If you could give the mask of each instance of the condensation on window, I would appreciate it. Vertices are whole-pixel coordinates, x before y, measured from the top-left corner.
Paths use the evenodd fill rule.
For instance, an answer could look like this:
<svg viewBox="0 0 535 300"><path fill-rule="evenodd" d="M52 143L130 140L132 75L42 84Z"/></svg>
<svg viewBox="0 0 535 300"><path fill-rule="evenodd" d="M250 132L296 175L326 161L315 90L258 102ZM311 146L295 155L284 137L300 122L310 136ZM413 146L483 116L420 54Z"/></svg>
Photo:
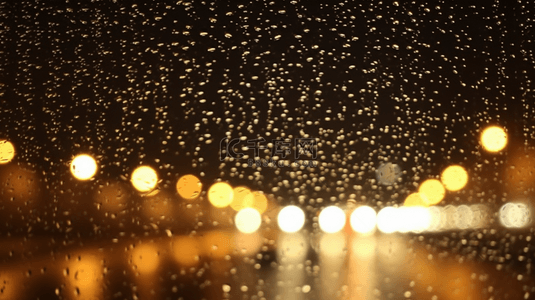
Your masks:
<svg viewBox="0 0 535 300"><path fill-rule="evenodd" d="M531 299L535 293L535 280L532 273L535 166L535 96L532 89L535 65L533 32L535 5L532 1L326 1L141 1L0 1L0 299Z"/></svg>

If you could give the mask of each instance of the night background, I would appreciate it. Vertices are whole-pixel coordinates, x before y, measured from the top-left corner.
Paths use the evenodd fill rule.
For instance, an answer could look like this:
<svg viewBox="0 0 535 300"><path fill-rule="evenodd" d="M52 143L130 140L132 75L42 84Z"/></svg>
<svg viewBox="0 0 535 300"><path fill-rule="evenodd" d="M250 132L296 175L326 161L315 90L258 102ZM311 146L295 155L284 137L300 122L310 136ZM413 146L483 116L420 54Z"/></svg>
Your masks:
<svg viewBox="0 0 535 300"><path fill-rule="evenodd" d="M96 259L108 270L99 279L102 298L207 299L299 299L296 295L274 291L278 281L256 281L283 264L275 259L277 248L276 238L264 236L260 255L248 253L250 263L234 256L223 264L207 259L180 276L171 266L150 278L158 283L145 296L131 271L131 262L113 268L107 265L149 241L165 245L171 236L196 236L233 226L231 209L214 210L206 198L209 186L219 180L265 193L269 203L263 222L274 231L277 207L293 204L306 211L306 240L318 235L317 215L328 204L348 208L364 204L377 210L399 205L426 179L439 178L442 170L453 163L465 168L470 178L464 190L447 194L440 205L484 204L491 210L488 228L397 236L418 261L429 260L434 266L402 268L378 267L378 280L369 295L343 290L344 283L325 294L317 255L311 250L303 267L308 272L300 296L309 299L531 299L535 290L531 269L535 251L532 245L533 225L518 229L504 229L496 219L501 205L516 200L532 205L535 179L535 104L532 81L535 76L535 2L525 1L274 1L84 1L21 1L0 3L0 140L8 140L16 147L14 160L0 166L0 299L71 299L70 275L46 276L57 260L66 262L85 249L115 258ZM220 145L223 138L279 140L311 138L317 142L317 167L250 167L245 159L220 159ZM136 191L130 185L131 172L141 164L154 167L161 181L150 196ZM443 279L440 266L453 263L474 264L469 274L449 272L466 289L457 294L449 283L421 280L424 269ZM484 151L478 136L490 124L504 128L508 138L507 148L497 154ZM98 160L98 173L89 181L77 181L69 172L69 163L82 152ZM178 178L191 173L201 180L204 192L194 204L179 198L175 186ZM123 201L119 209L107 207L94 199L112 185ZM376 170L388 163L397 165L401 173L392 184L380 184ZM393 242L378 240L377 247L391 250L377 264L406 252L389 249ZM9 294L10 286L21 286L25 296ZM351 273L349 262L339 274ZM271 148L258 158L270 159ZM75 296L85 300L84 291ZM228 293L221 284L232 286Z"/></svg>

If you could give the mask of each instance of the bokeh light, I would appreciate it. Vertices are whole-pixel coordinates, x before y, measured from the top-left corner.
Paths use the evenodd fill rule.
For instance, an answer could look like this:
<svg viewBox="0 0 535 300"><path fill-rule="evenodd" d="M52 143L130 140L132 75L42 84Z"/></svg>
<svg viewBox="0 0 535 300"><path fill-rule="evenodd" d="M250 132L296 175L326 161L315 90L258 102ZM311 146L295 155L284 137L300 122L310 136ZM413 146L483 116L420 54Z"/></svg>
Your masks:
<svg viewBox="0 0 535 300"><path fill-rule="evenodd" d="M423 199L427 205L433 205L437 204L442 201L445 196L445 192L446 192L444 187L440 181L436 179L428 179L421 184L418 191L422 196L423 194Z"/></svg>
<svg viewBox="0 0 535 300"><path fill-rule="evenodd" d="M212 205L219 208L223 208L229 206L233 199L234 195L233 189L228 183L222 182L217 182L212 185L208 191L208 199Z"/></svg>
<svg viewBox="0 0 535 300"><path fill-rule="evenodd" d="M158 182L158 176L155 170L148 166L140 166L134 170L131 177L131 181L134 188L140 192L149 192L155 189Z"/></svg>
<svg viewBox="0 0 535 300"><path fill-rule="evenodd" d="M246 198L252 197L252 208L256 209L260 214L264 213L266 210L268 205L268 201L267 198L264 193L263 193L259 191L255 191L250 194L251 195L246 196Z"/></svg>
<svg viewBox="0 0 535 300"><path fill-rule="evenodd" d="M196 237L184 236L179 236L174 239L172 243L172 249L173 255L176 261L181 265L185 267L191 267L195 266L199 263L200 259L201 244Z"/></svg>
<svg viewBox="0 0 535 300"><path fill-rule="evenodd" d="M230 232L221 230L210 230L212 231L205 232L201 241L202 249L202 253L211 259L222 259L231 253L233 247L232 242L232 236L233 236Z"/></svg>
<svg viewBox="0 0 535 300"><path fill-rule="evenodd" d="M425 195L424 197L421 193L413 193L409 195L408 195L404 202L404 206L410 207L413 206L427 206L428 204L424 199Z"/></svg>
<svg viewBox="0 0 535 300"><path fill-rule="evenodd" d="M466 170L461 166L457 165L453 165L448 167L443 171L441 175L441 179L442 183L447 190L452 191L458 191L465 187L468 181L468 174Z"/></svg>
<svg viewBox="0 0 535 300"><path fill-rule="evenodd" d="M134 268L141 274L150 274L154 272L158 268L159 262L159 257L158 250L156 246L152 244L140 244L135 247L132 254L132 263Z"/></svg>
<svg viewBox="0 0 535 300"><path fill-rule="evenodd" d="M230 207L236 211L239 211L245 208L254 206L253 205L254 197L250 194L252 194L250 189L246 187L242 186L238 186L233 189L233 198L231 204L230 202Z"/></svg>
<svg viewBox="0 0 535 300"><path fill-rule="evenodd" d="M507 144L507 134L503 128L496 126L492 126L483 130L481 137L481 143L485 150L492 152L498 152L504 149Z"/></svg>
<svg viewBox="0 0 535 300"><path fill-rule="evenodd" d="M202 190L202 184L199 178L193 175L189 174L187 175L181 176L177 182L176 187L178 194L184 199L188 200L192 200L198 198Z"/></svg>
<svg viewBox="0 0 535 300"><path fill-rule="evenodd" d="M423 207L419 206L414 206L412 207L401 207L396 209L396 216L395 221L397 219L396 230L403 233L408 232L419 232L426 231L431 225L431 215L429 212L428 208Z"/></svg>
<svg viewBox="0 0 535 300"><path fill-rule="evenodd" d="M285 207L279 212L277 219L279 228L283 231L288 233L292 233L301 230L304 225L305 221L305 215L302 209L293 205Z"/></svg>
<svg viewBox="0 0 535 300"><path fill-rule="evenodd" d="M318 220L320 229L327 233L334 233L339 231L345 226L346 220L346 216L343 210L336 206L330 206L323 209L319 215Z"/></svg>
<svg viewBox="0 0 535 300"><path fill-rule="evenodd" d="M244 208L237 213L235 219L235 223L236 227L240 232L250 234L248 233L253 233L257 231L260 227L262 219L260 213L256 209L252 208Z"/></svg>
<svg viewBox="0 0 535 300"><path fill-rule="evenodd" d="M6 140L0 140L0 164L4 164L8 163L13 159L15 155L15 151L14 147L12 143Z"/></svg>
<svg viewBox="0 0 535 300"><path fill-rule="evenodd" d="M374 209L368 206L360 206L353 211L350 217L350 224L352 228L355 232L358 232L363 234L367 234L373 232L376 226L376 219L377 215Z"/></svg>
<svg viewBox="0 0 535 300"><path fill-rule="evenodd" d="M396 231L397 230L398 220L397 221L398 215L395 207L385 207L378 212L377 217L377 227L381 232L386 233L392 233Z"/></svg>
<svg viewBox="0 0 535 300"><path fill-rule="evenodd" d="M526 204L522 203L506 203L500 208L499 213L499 218L500 222L504 227L511 228L521 228L526 226L531 223L531 213L529 208Z"/></svg>
<svg viewBox="0 0 535 300"><path fill-rule="evenodd" d="M90 254L84 254L79 256L75 261L70 263L69 266L70 273L73 276L70 281L74 287L79 288L81 293L85 294L85 295L94 293L97 288L98 288L99 282L103 277L103 271L102 260L95 256Z"/></svg>
<svg viewBox="0 0 535 300"><path fill-rule="evenodd" d="M70 166L70 170L73 176L77 179L82 181L91 179L95 175L97 171L97 162L92 156L84 154L76 156L71 162Z"/></svg>

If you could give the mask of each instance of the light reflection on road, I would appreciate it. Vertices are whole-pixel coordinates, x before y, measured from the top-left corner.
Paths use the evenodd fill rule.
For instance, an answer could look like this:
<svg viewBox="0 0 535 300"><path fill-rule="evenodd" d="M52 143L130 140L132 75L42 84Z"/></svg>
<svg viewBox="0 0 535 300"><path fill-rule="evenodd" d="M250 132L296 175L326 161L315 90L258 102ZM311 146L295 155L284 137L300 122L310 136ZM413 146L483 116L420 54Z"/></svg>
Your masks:
<svg viewBox="0 0 535 300"><path fill-rule="evenodd" d="M525 287L534 282L528 274L518 280L511 269L498 270L493 263L479 262L445 251L441 252L426 245L424 236L419 237L405 234L384 234L362 235L342 232L335 234L281 233L274 244L266 243L267 239L254 235L254 241L263 240L264 246L249 247L244 241L247 235L228 232L224 240L220 232L205 232L197 236L145 238L132 243L125 242L106 245L86 245L80 250L75 247L57 253L51 259L44 240L41 255L36 254L28 263L20 264L3 256L0 271L4 293L0 295L0 299L30 299L38 295L62 295L67 298L74 298L77 294L108 298L112 295L135 296L142 298L186 296L194 295L211 299L234 299L254 296L269 299L336 299L479 299L492 297L499 288L513 299L522 299L526 292ZM187 257L179 258L176 247L179 240L192 241L196 246L189 246ZM56 264L57 257L71 257L68 262L69 274L64 275L66 264ZM215 236L220 238L215 246L206 247ZM23 275L41 273L42 276ZM17 285L31 288L17 289ZM226 244L240 240L238 244Z"/></svg>

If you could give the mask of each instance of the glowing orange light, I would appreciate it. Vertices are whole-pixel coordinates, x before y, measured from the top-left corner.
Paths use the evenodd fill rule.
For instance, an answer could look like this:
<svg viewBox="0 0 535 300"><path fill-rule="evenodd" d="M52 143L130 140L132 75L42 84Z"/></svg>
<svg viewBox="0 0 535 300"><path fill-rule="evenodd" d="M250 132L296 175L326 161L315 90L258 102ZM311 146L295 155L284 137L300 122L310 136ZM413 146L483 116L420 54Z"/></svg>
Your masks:
<svg viewBox="0 0 535 300"><path fill-rule="evenodd" d="M180 177L176 185L177 192L182 198L188 200L192 200L198 198L202 190L202 184L199 178L193 175L189 174Z"/></svg>
<svg viewBox="0 0 535 300"><path fill-rule="evenodd" d="M173 244L173 252L175 260L180 264L187 267L191 267L197 265L200 260L200 251L201 246L197 238L193 237L186 236L182 236L174 239Z"/></svg>
<svg viewBox="0 0 535 300"><path fill-rule="evenodd" d="M465 187L468 181L468 174L465 169L461 166L457 165L453 165L448 167L442 172L441 176L441 180L447 190L452 191L458 191Z"/></svg>
<svg viewBox="0 0 535 300"><path fill-rule="evenodd" d="M221 208L228 206L232 202L234 194L232 187L228 183L222 182L218 182L213 184L210 188L208 192L208 198L211 204L216 207Z"/></svg>
<svg viewBox="0 0 535 300"><path fill-rule="evenodd" d="M251 194L251 190L249 188L241 186L240 186L233 188L233 199L231 203L230 202L230 207L236 211L239 211L247 207L251 207L253 205L254 199Z"/></svg>
<svg viewBox="0 0 535 300"><path fill-rule="evenodd" d="M413 193L408 196L407 197L404 203L404 206L427 206L428 204L424 199L425 196L421 196L423 195L419 193Z"/></svg>
<svg viewBox="0 0 535 300"><path fill-rule="evenodd" d="M251 207L255 209L261 214L265 212L267 208L268 204L268 200L264 193L257 191L256 191L246 197L251 197L253 203Z"/></svg>
<svg viewBox="0 0 535 300"><path fill-rule="evenodd" d="M8 163L13 159L15 155L15 151L14 147L12 143L6 140L0 140L0 164L3 164Z"/></svg>
<svg viewBox="0 0 535 300"><path fill-rule="evenodd" d="M508 137L504 129L500 127L496 126L492 126L487 128L482 132L481 137L481 143L485 150L492 152L498 152L504 149L507 144Z"/></svg>
<svg viewBox="0 0 535 300"><path fill-rule="evenodd" d="M134 268L141 274L149 274L154 272L158 268L159 262L159 256L158 251L156 246L152 244L142 244L137 246L133 251L132 256L132 263Z"/></svg>
<svg viewBox="0 0 535 300"><path fill-rule="evenodd" d="M442 201L445 196L445 188L439 180L433 179L428 179L421 184L419 188L419 192L422 196L427 205L433 205L437 204Z"/></svg>
<svg viewBox="0 0 535 300"><path fill-rule="evenodd" d="M134 170L131 177L131 181L135 189L141 192L149 192L155 189L158 182L158 176L156 172L153 168L146 166L140 166Z"/></svg>

